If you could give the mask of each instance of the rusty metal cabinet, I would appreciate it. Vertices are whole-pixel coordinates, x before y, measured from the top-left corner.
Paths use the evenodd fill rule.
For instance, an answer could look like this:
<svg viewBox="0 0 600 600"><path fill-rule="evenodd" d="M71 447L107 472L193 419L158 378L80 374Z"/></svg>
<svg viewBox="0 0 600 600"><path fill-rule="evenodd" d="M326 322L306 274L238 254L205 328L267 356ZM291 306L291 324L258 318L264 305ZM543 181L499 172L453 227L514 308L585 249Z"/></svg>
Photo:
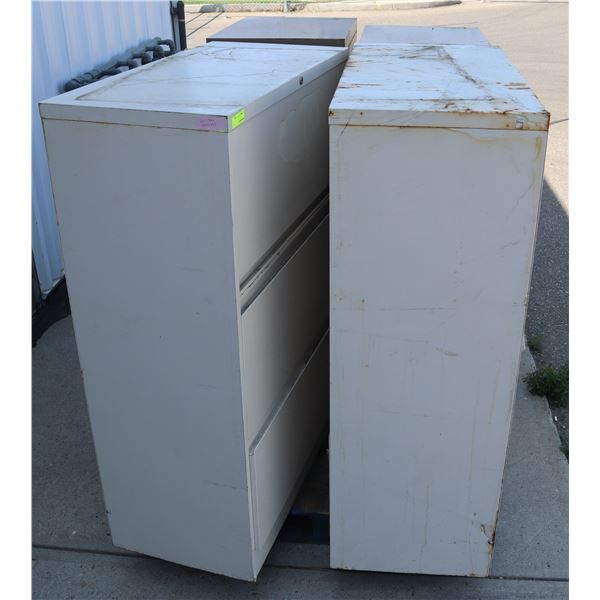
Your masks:
<svg viewBox="0 0 600 600"><path fill-rule="evenodd" d="M517 379L543 173L549 115L500 49L482 45L356 45L330 107L330 292L331 394L330 469L331 565L335 568L457 575L487 576L493 547L506 450Z"/></svg>

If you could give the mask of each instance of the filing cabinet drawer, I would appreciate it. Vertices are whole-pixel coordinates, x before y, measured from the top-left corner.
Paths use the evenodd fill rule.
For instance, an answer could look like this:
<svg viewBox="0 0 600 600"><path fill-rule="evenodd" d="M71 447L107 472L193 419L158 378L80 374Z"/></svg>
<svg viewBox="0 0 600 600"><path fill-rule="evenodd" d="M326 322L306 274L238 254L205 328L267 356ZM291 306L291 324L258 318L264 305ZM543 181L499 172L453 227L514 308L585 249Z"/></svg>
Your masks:
<svg viewBox="0 0 600 600"><path fill-rule="evenodd" d="M328 327L328 218L324 218L297 250L242 314L243 374L247 438L250 445L275 407L280 401L296 372Z"/></svg>
<svg viewBox="0 0 600 600"><path fill-rule="evenodd" d="M325 430L328 415L329 391L329 337L327 333L304 367L290 392L281 404L256 444L250 450L250 462L255 540L255 546L258 551L267 543L274 530L278 530L286 516L297 490L297 484L302 481L301 475L308 468Z"/></svg>

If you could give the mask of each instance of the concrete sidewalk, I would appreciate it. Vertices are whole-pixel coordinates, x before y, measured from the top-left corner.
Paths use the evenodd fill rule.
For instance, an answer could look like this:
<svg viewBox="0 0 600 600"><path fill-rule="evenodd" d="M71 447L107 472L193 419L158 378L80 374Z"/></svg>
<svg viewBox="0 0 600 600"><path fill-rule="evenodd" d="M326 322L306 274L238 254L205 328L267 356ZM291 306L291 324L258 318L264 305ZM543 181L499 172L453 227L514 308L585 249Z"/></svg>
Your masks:
<svg viewBox="0 0 600 600"><path fill-rule="evenodd" d="M528 395L522 382L519 386L506 467L491 579L478 579L333 571L328 569L328 545L276 543L256 584L239 582L120 550L112 545L106 519L70 317L51 326L33 350L33 598L158 599L203 598L414 598L448 600L478 598L566 598L568 594L568 466L559 448L559 440L544 399ZM521 375L533 369L532 357L526 351L522 357Z"/></svg>

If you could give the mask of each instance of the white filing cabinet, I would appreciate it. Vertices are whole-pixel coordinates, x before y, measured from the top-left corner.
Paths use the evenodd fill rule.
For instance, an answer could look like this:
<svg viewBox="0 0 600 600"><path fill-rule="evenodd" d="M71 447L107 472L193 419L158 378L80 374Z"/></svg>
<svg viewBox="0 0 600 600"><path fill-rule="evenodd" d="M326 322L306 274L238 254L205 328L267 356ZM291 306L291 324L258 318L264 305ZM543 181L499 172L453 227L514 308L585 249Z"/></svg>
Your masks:
<svg viewBox="0 0 600 600"><path fill-rule="evenodd" d="M331 565L338 568L417 573L486 576L490 564L519 363L542 181L549 115L500 49L487 46L394 45L377 47L359 44L354 48L330 107L331 212L330 263L331 409L330 460Z"/></svg>
<svg viewBox="0 0 600 600"><path fill-rule="evenodd" d="M373 43L378 44L402 43L406 44L463 45L489 45L488 41L478 28L456 27L397 26L391 25L366 25L359 44Z"/></svg>
<svg viewBox="0 0 600 600"><path fill-rule="evenodd" d="M59 96L40 104L60 229L77 343L110 527L115 545L187 565L246 580L254 580L285 518L303 476L326 431L328 412L328 224L327 220L328 152L327 110L348 53L344 48L212 43Z"/></svg>

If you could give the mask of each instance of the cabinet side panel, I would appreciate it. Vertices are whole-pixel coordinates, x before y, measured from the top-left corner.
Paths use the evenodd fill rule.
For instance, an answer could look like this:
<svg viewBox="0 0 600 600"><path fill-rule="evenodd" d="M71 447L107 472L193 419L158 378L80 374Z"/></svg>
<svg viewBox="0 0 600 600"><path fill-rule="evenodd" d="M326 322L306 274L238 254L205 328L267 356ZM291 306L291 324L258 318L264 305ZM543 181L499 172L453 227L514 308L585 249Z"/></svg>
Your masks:
<svg viewBox="0 0 600 600"><path fill-rule="evenodd" d="M489 568L520 355L545 154L546 134L541 132L338 126L331 128L330 264L331 392L331 430L330 443L331 563L333 567L388 571L486 576Z"/></svg>
<svg viewBox="0 0 600 600"><path fill-rule="evenodd" d="M44 126L77 343L102 482L114 544L191 566L246 579L252 579L248 493L240 383L237 288L234 265L226 135L146 127L46 120Z"/></svg>

